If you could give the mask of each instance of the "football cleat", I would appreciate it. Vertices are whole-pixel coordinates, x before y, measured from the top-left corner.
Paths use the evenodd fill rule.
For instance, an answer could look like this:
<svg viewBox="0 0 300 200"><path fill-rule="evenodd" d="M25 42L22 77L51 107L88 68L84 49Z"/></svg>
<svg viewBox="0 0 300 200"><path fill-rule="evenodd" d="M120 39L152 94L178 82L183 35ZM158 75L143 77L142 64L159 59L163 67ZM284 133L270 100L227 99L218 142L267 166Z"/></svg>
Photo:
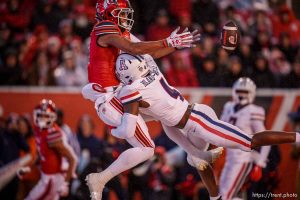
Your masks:
<svg viewBox="0 0 300 200"><path fill-rule="evenodd" d="M90 174L86 176L86 183L89 189L90 193L91 200L102 200L102 193L104 188L104 184L100 182L100 173L90 173Z"/></svg>
<svg viewBox="0 0 300 200"><path fill-rule="evenodd" d="M188 162L198 170L203 171L208 167L209 163L209 162L200 158L196 157L192 155L188 155ZM219 147L208 151L212 153L212 156L211 163L214 163L222 154L224 149L223 147Z"/></svg>

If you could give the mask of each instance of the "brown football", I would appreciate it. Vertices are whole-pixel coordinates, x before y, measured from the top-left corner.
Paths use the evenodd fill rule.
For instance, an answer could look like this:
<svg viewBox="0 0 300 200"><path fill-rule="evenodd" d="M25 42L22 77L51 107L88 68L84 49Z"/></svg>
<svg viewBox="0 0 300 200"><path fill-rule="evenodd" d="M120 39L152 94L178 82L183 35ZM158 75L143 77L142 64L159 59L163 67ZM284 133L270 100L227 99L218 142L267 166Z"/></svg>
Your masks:
<svg viewBox="0 0 300 200"><path fill-rule="evenodd" d="M221 40L222 48L224 48L226 50L231 51L235 50L238 45L240 37L240 34L237 26L233 21L229 21L223 26L221 36Z"/></svg>

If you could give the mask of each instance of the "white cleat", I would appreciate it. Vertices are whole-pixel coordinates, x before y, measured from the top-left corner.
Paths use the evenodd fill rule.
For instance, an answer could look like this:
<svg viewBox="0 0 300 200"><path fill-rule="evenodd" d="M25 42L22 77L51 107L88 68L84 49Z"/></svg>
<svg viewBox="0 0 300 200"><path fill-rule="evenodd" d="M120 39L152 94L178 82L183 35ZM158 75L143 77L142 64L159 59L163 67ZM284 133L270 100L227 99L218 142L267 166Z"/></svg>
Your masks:
<svg viewBox="0 0 300 200"><path fill-rule="evenodd" d="M90 194L91 200L102 200L102 193L104 188L104 184L100 182L100 173L91 173L87 175L85 180L88 187L91 195Z"/></svg>
<svg viewBox="0 0 300 200"><path fill-rule="evenodd" d="M211 163L213 163L223 154L224 148L222 147L218 147L216 148L208 151L212 153L212 158Z"/></svg>
<svg viewBox="0 0 300 200"><path fill-rule="evenodd" d="M193 166L198 170L203 171L209 166L209 162L200 158L196 157L192 155L188 155L188 162L191 164L192 161L192 166ZM219 147L208 151L212 154L211 164L212 163L214 163L222 154L224 149L223 147Z"/></svg>

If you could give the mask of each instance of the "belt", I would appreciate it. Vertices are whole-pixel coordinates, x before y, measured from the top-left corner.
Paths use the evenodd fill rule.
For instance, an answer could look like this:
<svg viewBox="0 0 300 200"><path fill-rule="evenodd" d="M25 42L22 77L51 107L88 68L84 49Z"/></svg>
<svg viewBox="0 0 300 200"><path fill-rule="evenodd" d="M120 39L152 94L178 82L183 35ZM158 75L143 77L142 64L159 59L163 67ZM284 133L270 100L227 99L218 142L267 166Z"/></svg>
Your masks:
<svg viewBox="0 0 300 200"><path fill-rule="evenodd" d="M174 127L176 128L183 129L185 126L189 118L194 106L194 104L189 104L186 111L185 112L183 116L179 122Z"/></svg>

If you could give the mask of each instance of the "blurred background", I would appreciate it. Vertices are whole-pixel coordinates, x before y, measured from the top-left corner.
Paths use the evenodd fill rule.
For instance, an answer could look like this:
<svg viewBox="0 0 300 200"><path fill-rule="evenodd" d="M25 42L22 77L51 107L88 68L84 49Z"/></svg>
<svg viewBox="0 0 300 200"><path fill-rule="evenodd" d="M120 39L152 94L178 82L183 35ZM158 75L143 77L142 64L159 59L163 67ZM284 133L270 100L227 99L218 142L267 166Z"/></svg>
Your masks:
<svg viewBox="0 0 300 200"><path fill-rule="evenodd" d="M132 32L142 40L157 40L166 38L178 26L187 27L200 30L202 37L197 47L178 51L157 61L158 65L170 84L178 88L189 101L210 104L219 115L224 103L230 99L232 83L240 77L248 75L258 86L258 96L255 103L265 108L267 113L266 128L289 131L300 129L297 113L300 102L300 0L130 0L134 10L134 27ZM58 107L59 123L67 133L81 163L78 168L79 178L72 183L72 195L67 199L87 199L87 188L82 183L86 174L99 168L104 168L116 158L120 152L127 148L127 144L112 137L105 126L97 117L92 104L80 96L81 87L87 83L87 71L89 38L94 22L96 0L0 0L0 155L0 168L23 156L28 152L36 156L32 130L32 110L42 98L52 99ZM166 138L159 123L149 122L150 132L159 148L156 153L157 159L150 164L142 174L139 170L131 170L119 176L111 181L105 199L158 199L154 194L163 196L167 199L207 199L207 193L197 173L180 157L172 157L176 145ZM274 168L269 175L264 186L275 192L295 192L298 151L291 145L281 145L274 159ZM239 26L241 34L240 45L236 51L229 53L220 47L219 39L222 26L229 20L233 20ZM38 180L40 174L37 169L21 181L15 177L10 183L12 197L6 199L23 199ZM214 165L218 177L224 158ZM248 182L243 190L250 187Z"/></svg>

